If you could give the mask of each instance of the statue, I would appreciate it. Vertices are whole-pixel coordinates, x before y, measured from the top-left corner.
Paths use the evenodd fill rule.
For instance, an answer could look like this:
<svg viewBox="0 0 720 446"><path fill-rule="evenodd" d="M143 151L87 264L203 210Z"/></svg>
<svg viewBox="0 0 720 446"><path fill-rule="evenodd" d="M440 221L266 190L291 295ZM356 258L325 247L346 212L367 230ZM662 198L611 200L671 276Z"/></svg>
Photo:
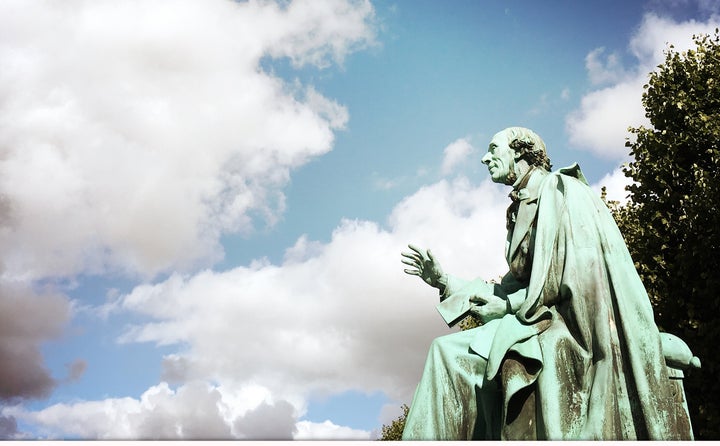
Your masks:
<svg viewBox="0 0 720 446"><path fill-rule="evenodd" d="M553 173L542 139L530 129L512 127L495 134L481 162L487 165L493 181L512 186L511 203L507 211L506 257L510 270L499 283L460 279L445 273L431 252L409 244L411 251L402 253L406 273L417 276L440 291L438 310L450 327L472 313L483 323L480 327L439 337L432 342L423 374L406 420L403 440L461 440L465 439L552 440L669 440L692 439L692 431L682 388L681 369L700 365L681 339L658 331L655 325L651 304L621 235L607 207L591 189L577 164Z"/></svg>

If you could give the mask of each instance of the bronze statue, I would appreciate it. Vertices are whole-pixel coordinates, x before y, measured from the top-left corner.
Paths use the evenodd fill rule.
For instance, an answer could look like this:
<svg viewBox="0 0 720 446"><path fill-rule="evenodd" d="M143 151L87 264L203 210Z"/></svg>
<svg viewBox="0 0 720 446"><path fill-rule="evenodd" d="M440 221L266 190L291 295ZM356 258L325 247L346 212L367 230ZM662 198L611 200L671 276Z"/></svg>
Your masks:
<svg viewBox="0 0 720 446"><path fill-rule="evenodd" d="M471 313L483 322L480 327L443 336L434 340L406 422L403 439L428 440L492 439L611 440L638 439L669 440L693 439L681 383L675 370L700 365L680 339L657 331L651 304L621 235L607 207L589 187L577 164L552 173L542 138L529 129L512 127L495 134L482 161L487 165L493 181L512 186L507 217L506 259L510 270L498 284L479 279L468 281L446 274L430 251L410 245L411 252L402 253L407 273L418 276L440 291L439 313L451 327Z"/></svg>

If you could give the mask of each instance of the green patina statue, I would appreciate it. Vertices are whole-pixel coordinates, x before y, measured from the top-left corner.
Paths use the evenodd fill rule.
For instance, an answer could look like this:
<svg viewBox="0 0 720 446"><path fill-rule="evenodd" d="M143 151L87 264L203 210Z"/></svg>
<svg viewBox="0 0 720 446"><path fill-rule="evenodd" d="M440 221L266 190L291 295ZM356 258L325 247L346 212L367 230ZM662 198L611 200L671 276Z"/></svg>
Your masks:
<svg viewBox="0 0 720 446"><path fill-rule="evenodd" d="M700 365L680 338L657 331L651 304L621 235L607 207L589 187L577 164L552 173L542 138L530 130L513 126L494 135L482 162L487 165L493 181L513 187L507 215L508 232L505 255L510 269L498 284L478 279L469 281L446 275L432 253L409 244L411 251L402 253L406 273L418 276L440 291L439 313L451 327L471 313L484 323L479 327L434 339L406 421L403 440L448 440L481 439L622 440L627 439L692 440L692 431L682 388L682 369Z"/></svg>

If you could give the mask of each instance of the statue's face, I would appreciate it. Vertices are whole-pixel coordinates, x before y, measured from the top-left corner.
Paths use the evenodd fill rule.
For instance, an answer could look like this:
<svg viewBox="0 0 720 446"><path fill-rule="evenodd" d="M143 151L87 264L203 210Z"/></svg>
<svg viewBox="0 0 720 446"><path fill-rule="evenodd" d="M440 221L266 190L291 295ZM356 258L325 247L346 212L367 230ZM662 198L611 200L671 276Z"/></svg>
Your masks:
<svg viewBox="0 0 720 446"><path fill-rule="evenodd" d="M493 182L507 184L510 177L514 169L515 151L509 147L509 142L508 138L504 133L500 132L493 137L489 145L488 152L482 157L482 162L487 165Z"/></svg>

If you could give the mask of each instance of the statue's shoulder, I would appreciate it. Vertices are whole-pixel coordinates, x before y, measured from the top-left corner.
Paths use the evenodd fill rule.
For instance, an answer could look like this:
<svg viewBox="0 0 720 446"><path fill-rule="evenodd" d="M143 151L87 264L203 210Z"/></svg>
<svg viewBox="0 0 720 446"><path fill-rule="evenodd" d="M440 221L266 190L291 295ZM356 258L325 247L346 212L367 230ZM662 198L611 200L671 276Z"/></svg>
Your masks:
<svg viewBox="0 0 720 446"><path fill-rule="evenodd" d="M577 179L578 180L587 186L590 186L587 180L582 172L580 167L577 162L570 166L559 169L554 175L561 175ZM558 178L562 180L562 177Z"/></svg>
<svg viewBox="0 0 720 446"><path fill-rule="evenodd" d="M571 196L574 197L573 201L577 201L578 197L583 197L582 201L584 201L588 194L592 194L591 188L578 163L575 163L570 166L559 169L546 175L540 188L540 197L545 197L545 203L555 202L555 206L562 206ZM551 195L554 199L548 200Z"/></svg>

